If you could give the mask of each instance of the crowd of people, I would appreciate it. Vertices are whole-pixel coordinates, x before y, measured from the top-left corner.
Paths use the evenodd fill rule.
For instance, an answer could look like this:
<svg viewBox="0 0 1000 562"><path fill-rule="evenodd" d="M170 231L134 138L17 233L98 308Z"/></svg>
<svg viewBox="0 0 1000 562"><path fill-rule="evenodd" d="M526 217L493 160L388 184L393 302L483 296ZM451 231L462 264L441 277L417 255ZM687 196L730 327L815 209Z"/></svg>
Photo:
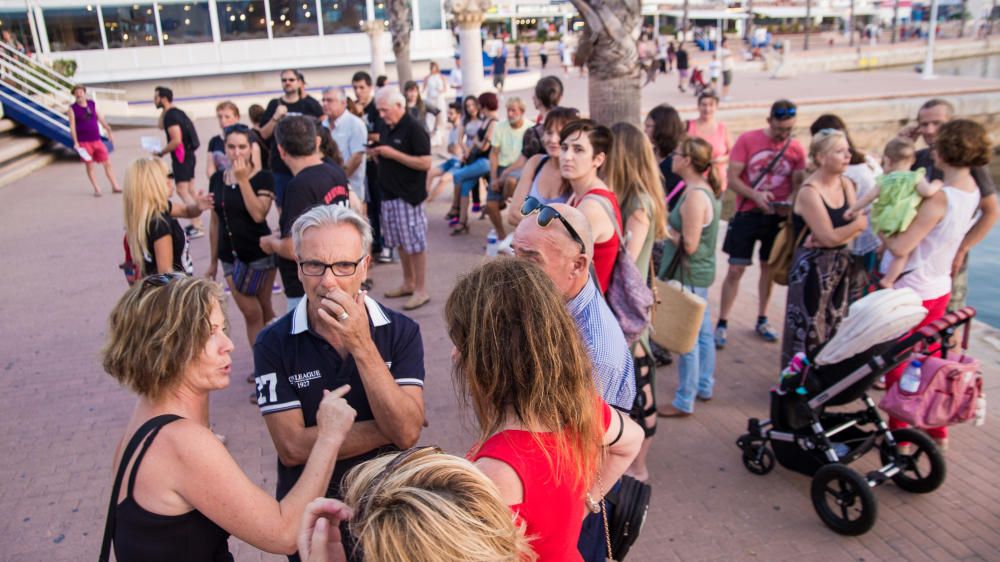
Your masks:
<svg viewBox="0 0 1000 562"><path fill-rule="evenodd" d="M225 560L229 535L294 560L604 560L610 547L603 497L628 477L645 482L658 418L685 418L713 397L717 354L725 349L741 278L757 255L760 271L754 338L780 345L781 364L828 341L854 301L875 285L913 288L929 311L926 324L964 303L966 257L998 218L996 190L985 168L992 150L983 126L956 117L949 102L930 99L879 160L855 147L842 118L824 114L812 124L808 148L795 139L799 108L787 99L772 103L764 127L732 138L716 113L721 98L710 88L698 96L698 117L685 122L667 103L651 109L642 128L630 123L599 124L562 105L563 83L556 75L539 79L533 92L534 120L522 99L489 93L446 101L447 85L435 64L424 83L376 89L365 71L353 75L352 92L327 87L318 101L308 94L300 71L281 72L282 96L249 110L250 126L230 101L216 107L221 132L207 146L208 194L195 190L197 134L167 87L155 89L167 143L159 154L130 163L124 180L125 246L135 274L112 313L104 369L139 398L114 459L118 476L109 511L108 538L119 559ZM496 233L499 256L460 276L444 304L445 327L454 346L450 369L460 400L474 415L477 439L463 455L416 445L426 424L424 347L420 324L403 313L427 305L428 199L451 193L450 233L469 234L469 215L482 211ZM657 367L674 359L651 340L648 328L628 339L609 296L626 259L644 282L673 281L706 300L721 276L721 303L715 324L706 305L694 349L680 355L672 402L657 406ZM226 293L242 314L253 353L252 394L277 452L275 499L249 481L209 426L209 395L230 385L233 345L224 328ZM787 220L795 242L782 333L767 316L773 279L768 262L779 230ZM177 219L197 220L207 211L211 254L202 276L195 277L187 242L203 228L195 221L186 233ZM373 297L372 263L399 255L404 282ZM890 228L873 205L890 197L909 200L913 215ZM78 96L76 139L100 163L80 117L97 111ZM721 233L729 269L717 277L716 241ZM279 273L287 309L276 313L271 298ZM434 132L447 133L444 157L431 155ZM735 194L735 215L723 218L722 197L728 189ZM276 232L267 224L273 203L279 216ZM399 313L382 302L406 297ZM225 285L215 284L220 262ZM944 429L931 434L946 445ZM914 149L919 136L929 148Z"/></svg>

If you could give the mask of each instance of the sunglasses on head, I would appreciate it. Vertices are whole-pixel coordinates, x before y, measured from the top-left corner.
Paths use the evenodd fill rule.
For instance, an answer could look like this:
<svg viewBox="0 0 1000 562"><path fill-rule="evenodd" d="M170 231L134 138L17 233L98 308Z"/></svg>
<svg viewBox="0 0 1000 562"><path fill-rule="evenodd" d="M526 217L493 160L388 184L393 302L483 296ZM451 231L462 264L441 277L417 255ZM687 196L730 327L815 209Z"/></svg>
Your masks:
<svg viewBox="0 0 1000 562"><path fill-rule="evenodd" d="M542 203L537 198L529 196L525 200L521 208L521 215L526 216L538 212L537 224L541 227L547 227L553 219L558 219L564 226L571 237L580 247L580 254L586 254L586 250L584 242L577 232L567 220L555 209Z"/></svg>
<svg viewBox="0 0 1000 562"><path fill-rule="evenodd" d="M162 287L167 285L174 280L186 277L186 275L175 272L168 272L170 273L156 274L145 277L142 281L142 286L140 290L140 293L145 291L147 287Z"/></svg>
<svg viewBox="0 0 1000 562"><path fill-rule="evenodd" d="M228 136L231 133L235 132L246 133L250 133L250 128L246 125L241 123L238 123L228 126L223 129L224 135Z"/></svg>
<svg viewBox="0 0 1000 562"><path fill-rule="evenodd" d="M408 461L434 454L444 454L443 450L436 446L425 446L423 447L414 447L400 453L391 461L386 466L369 484L368 488L359 500L355 512L353 519L355 521L363 521L364 514L370 507L380 487L391 474Z"/></svg>
<svg viewBox="0 0 1000 562"><path fill-rule="evenodd" d="M795 117L797 113L797 108L793 106L794 107L779 107L772 110L771 114L772 118L780 120L789 119L787 118Z"/></svg>

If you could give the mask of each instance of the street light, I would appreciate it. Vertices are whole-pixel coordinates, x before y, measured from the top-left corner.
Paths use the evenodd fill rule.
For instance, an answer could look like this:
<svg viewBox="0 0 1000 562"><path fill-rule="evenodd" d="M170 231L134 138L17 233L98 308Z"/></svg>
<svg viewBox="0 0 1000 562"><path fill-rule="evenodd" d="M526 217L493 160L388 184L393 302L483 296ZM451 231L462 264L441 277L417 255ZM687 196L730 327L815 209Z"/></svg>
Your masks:
<svg viewBox="0 0 1000 562"><path fill-rule="evenodd" d="M932 0L931 7L931 11L929 25L929 34L927 46L927 50L921 78L927 80L935 78L933 70L934 56L934 48L937 30L938 8L938 0Z"/></svg>

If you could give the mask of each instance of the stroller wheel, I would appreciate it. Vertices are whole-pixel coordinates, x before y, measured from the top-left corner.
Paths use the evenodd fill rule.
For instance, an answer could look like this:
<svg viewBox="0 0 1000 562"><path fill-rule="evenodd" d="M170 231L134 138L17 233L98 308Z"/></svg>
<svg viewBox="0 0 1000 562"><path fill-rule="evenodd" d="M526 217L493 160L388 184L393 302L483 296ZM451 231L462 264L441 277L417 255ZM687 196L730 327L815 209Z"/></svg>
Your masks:
<svg viewBox="0 0 1000 562"><path fill-rule="evenodd" d="M912 453L904 455L898 452L898 447L892 448L884 440L880 446L880 456L883 466L897 460L900 471L891 478L901 489L913 493L926 493L936 490L944 481L946 474L946 465L943 456L934 441L924 432L910 428L891 431L896 443L910 443L914 449Z"/></svg>
<svg viewBox="0 0 1000 562"><path fill-rule="evenodd" d="M854 536L864 534L872 528L877 518L877 504L874 494L864 476L841 464L828 464L819 469L813 478L811 486L811 497L815 510L823 522L830 528L840 534Z"/></svg>
<svg viewBox="0 0 1000 562"><path fill-rule="evenodd" d="M751 445L743 451L742 460L746 469L752 473L760 475L764 475L770 472L774 468L775 458L773 452L763 444L757 443Z"/></svg>

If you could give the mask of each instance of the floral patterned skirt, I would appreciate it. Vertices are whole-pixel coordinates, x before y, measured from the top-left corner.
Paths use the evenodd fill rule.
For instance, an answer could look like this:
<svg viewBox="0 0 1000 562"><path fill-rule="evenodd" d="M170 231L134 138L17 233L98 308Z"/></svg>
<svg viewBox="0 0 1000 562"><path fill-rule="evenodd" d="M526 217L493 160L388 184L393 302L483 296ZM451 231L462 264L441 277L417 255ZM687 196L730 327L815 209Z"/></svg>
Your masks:
<svg viewBox="0 0 1000 562"><path fill-rule="evenodd" d="M816 348L830 339L847 313L852 282L852 259L848 248L800 248L795 251L788 278L788 289L780 368L784 368L796 352L804 351L810 356Z"/></svg>

